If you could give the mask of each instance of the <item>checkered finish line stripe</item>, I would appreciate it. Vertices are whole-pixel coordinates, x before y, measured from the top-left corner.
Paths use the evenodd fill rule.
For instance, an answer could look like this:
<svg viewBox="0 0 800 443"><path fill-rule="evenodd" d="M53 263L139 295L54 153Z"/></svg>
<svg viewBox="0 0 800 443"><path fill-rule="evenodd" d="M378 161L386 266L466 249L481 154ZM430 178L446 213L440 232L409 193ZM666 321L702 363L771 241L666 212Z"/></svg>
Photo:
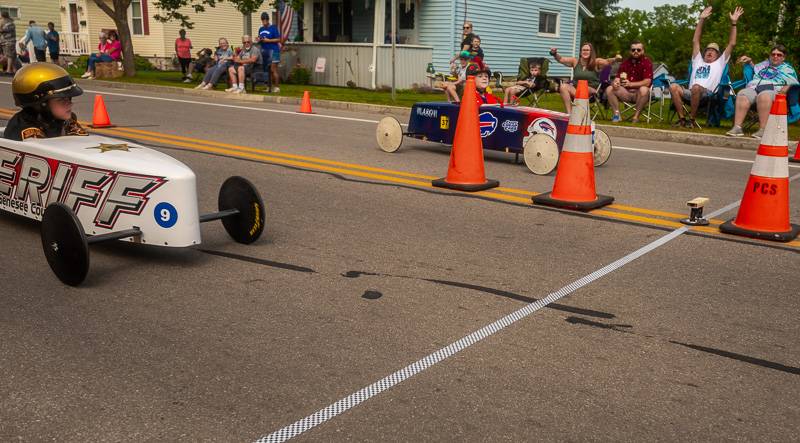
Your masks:
<svg viewBox="0 0 800 443"><path fill-rule="evenodd" d="M305 432L335 417L457 353L517 322L552 303L597 280L660 247L688 231L689 227L682 227L613 262L581 278L537 301L527 305L512 313L470 334L392 374L306 417L257 440L256 443L277 443L284 442ZM709 219L738 208L740 201L736 201L707 215ZM790 182L800 179L800 173L790 178Z"/></svg>

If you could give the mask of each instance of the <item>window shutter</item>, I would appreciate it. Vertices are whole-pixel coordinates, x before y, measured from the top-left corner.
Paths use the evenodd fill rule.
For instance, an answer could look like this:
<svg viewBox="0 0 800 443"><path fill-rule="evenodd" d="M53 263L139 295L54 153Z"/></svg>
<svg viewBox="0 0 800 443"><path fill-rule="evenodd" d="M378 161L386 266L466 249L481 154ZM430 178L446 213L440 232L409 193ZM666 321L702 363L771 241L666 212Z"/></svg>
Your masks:
<svg viewBox="0 0 800 443"><path fill-rule="evenodd" d="M147 0L142 0L141 3L142 9L142 13L143 31L144 35L149 35L149 21L148 8L148 4Z"/></svg>

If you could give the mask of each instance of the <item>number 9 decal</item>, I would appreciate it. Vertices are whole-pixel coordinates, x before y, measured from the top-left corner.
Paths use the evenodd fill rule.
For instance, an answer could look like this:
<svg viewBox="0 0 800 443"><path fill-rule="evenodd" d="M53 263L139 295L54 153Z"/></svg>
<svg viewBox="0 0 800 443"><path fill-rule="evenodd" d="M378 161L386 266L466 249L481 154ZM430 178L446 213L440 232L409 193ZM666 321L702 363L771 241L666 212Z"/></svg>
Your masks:
<svg viewBox="0 0 800 443"><path fill-rule="evenodd" d="M154 217L157 224L163 228L170 228L176 224L178 219L178 215L177 211L175 207L169 203L165 202L162 202L155 206L154 211Z"/></svg>

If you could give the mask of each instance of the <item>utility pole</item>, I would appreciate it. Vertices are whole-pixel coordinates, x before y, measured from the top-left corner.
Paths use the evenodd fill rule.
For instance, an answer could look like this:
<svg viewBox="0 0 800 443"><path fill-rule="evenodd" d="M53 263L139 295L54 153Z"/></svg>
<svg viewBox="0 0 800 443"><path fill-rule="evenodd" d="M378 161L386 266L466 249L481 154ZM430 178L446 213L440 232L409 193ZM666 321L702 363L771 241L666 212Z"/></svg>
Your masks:
<svg viewBox="0 0 800 443"><path fill-rule="evenodd" d="M397 0L391 0L391 62L392 66L391 81L391 97L394 103L396 99L395 79L396 69L395 59L396 51L397 13Z"/></svg>

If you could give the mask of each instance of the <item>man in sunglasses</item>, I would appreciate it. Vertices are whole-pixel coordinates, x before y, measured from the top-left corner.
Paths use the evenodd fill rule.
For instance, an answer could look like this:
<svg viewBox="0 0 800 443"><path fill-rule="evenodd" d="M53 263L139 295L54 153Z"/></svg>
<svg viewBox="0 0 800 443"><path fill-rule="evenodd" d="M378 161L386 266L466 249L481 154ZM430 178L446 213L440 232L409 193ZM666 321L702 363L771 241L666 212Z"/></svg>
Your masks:
<svg viewBox="0 0 800 443"><path fill-rule="evenodd" d="M631 43L630 52L630 57L621 64L617 75L606 90L609 104L613 111L612 122L620 122L619 102L636 103L635 112L631 119L632 123L638 123L640 114L649 101L650 97L650 88L653 77L653 66L651 61L644 53L644 46L641 41L635 40Z"/></svg>
<svg viewBox="0 0 800 443"><path fill-rule="evenodd" d="M786 48L782 45L776 44L771 48L769 58L753 67L754 77L745 88L737 93L734 125L727 135L737 137L744 135L742 125L750 108L755 102L759 117L759 130L750 136L758 139L762 137L776 93L786 93L791 86L798 84L798 77L794 68L785 60L786 54ZM738 62L753 65L751 57L744 55L739 58Z"/></svg>
<svg viewBox="0 0 800 443"><path fill-rule="evenodd" d="M724 51L720 53L720 46L716 43L709 43L701 54L700 49L700 41L702 34L702 28L705 21L712 13L712 7L708 6L701 13L693 37L693 51L691 63L691 71L688 90L679 85L673 82L669 88L673 105L679 117L678 121L674 126L692 128L696 126L695 120L701 100L717 89L736 42L737 32L737 22L743 13L742 7L737 7L730 14L731 26L728 43ZM689 101L691 108L689 119L687 121L683 105L683 101Z"/></svg>

